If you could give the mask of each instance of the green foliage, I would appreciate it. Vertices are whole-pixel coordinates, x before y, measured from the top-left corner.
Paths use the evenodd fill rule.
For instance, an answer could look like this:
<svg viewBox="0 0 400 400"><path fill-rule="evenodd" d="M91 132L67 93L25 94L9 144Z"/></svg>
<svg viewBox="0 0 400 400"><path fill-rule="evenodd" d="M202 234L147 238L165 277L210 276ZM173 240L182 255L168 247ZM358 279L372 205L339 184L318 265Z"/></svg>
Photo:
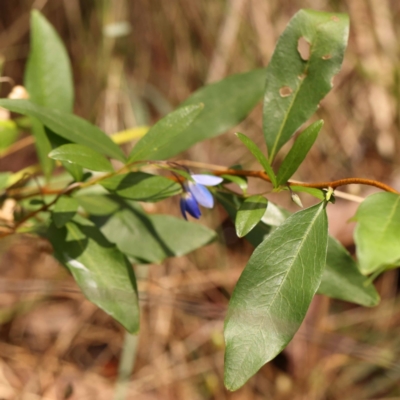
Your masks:
<svg viewBox="0 0 400 400"><path fill-rule="evenodd" d="M277 186L277 183L275 174L271 166L266 158L255 143L249 138L241 133L236 133L237 136L259 162L263 167L263 168L271 180L272 185L275 187Z"/></svg>
<svg viewBox="0 0 400 400"><path fill-rule="evenodd" d="M238 237L242 237L246 235L256 226L263 216L266 210L268 204L268 200L264 197L260 195L254 195L256 196L251 196L245 199L240 206L237 212L235 220L236 234L237 232Z"/></svg>
<svg viewBox="0 0 400 400"><path fill-rule="evenodd" d="M357 255L360 271L364 274L369 274L381 269L389 269L400 265L400 195L391 193L377 193L370 196L360 205L354 218L358 223L356 227L354 236L357 249Z"/></svg>
<svg viewBox="0 0 400 400"><path fill-rule="evenodd" d="M323 125L323 121L321 120L314 123L304 130L299 136L296 140L280 166L277 176L277 185L279 186L286 183L296 171L301 164L305 158L307 154L313 145Z"/></svg>
<svg viewBox="0 0 400 400"><path fill-rule="evenodd" d="M326 265L318 293L334 298L355 303L367 307L376 306L379 302L380 298L375 288L359 271L356 264L347 251L336 239L329 237L328 242L327 256Z"/></svg>
<svg viewBox="0 0 400 400"><path fill-rule="evenodd" d="M201 225L185 221L171 216L163 215L147 215L138 205L125 203L121 209L104 218L93 219L106 237L117 245L119 249L135 261L139 263L159 263L168 257L181 256L209 243L215 239L215 232Z"/></svg>
<svg viewBox="0 0 400 400"><path fill-rule="evenodd" d="M161 176L148 174L143 172L130 172L132 173L116 175L109 178L103 179L100 183L102 186L111 192L121 197L138 201L148 201L155 202L175 195L181 192L181 186L177 183L167 178Z"/></svg>
<svg viewBox="0 0 400 400"><path fill-rule="evenodd" d="M146 160L148 159L161 160L168 158L176 154L176 148L177 144L175 140L178 136L190 126L203 109L203 104L197 104L180 108L169 114L152 127L147 133L136 145L133 149L129 157L129 161Z"/></svg>
<svg viewBox="0 0 400 400"><path fill-rule="evenodd" d="M245 118L261 99L264 91L265 81L265 69L260 69L240 74L232 75L218 82L205 86L197 91L181 104L181 107L192 105L204 104L204 109L192 125L175 137L175 151L169 155L171 157L189 148L197 142L216 136L235 126Z"/></svg>
<svg viewBox="0 0 400 400"><path fill-rule="evenodd" d="M263 122L264 134L269 154L270 163L274 159L278 151L290 138L295 132L316 110L319 103L332 87L332 77L339 72L347 42L349 27L348 16L343 14L332 14L308 10L300 10L291 20L278 42L267 70L266 88L264 97ZM298 49L299 39L309 44L309 52L303 59Z"/></svg>
<svg viewBox="0 0 400 400"><path fill-rule="evenodd" d="M58 260L67 267L86 297L123 325L131 333L137 332L139 328L139 308L136 282L133 270L126 256L113 244L108 241L96 227L80 218L79 222L71 221L64 227L60 229L51 224L47 236L53 247Z"/></svg>
<svg viewBox="0 0 400 400"><path fill-rule="evenodd" d="M86 146L75 144L65 144L55 149L48 154L48 158L49 157L56 160L64 161L69 163L73 163L93 171L112 172L114 170L110 162L103 156L90 148Z"/></svg>
<svg viewBox="0 0 400 400"><path fill-rule="evenodd" d="M66 50L54 29L38 11L33 11L31 17L32 32L29 59L25 74L25 84L30 94L30 100L0 99L0 107L29 117L30 124L23 127L32 130L45 181L41 176L31 178L37 171L36 167L13 173L0 173L1 205L8 198L17 203L14 223L2 222L2 235L27 231L46 236L53 245L55 256L71 273L86 296L131 332L137 332L139 325L138 293L132 263L160 263L168 257L181 256L208 244L217 237L214 231L201 225L168 215L153 215L146 212L137 202L155 202L181 194L181 211L200 217L200 206L212 207L214 194L235 224L237 236L246 238L255 248L233 292L225 322L225 381L228 389L235 390L241 386L266 363L284 349L298 329L316 292L335 298L365 306L377 305L380 297L371 282L377 273L400 265L400 194L378 193L367 198L357 210L355 238L359 266L345 248L327 233L326 205L334 202L333 184L319 185L297 182L288 186L288 181L300 166L314 143L323 125L322 120L309 125L294 141L275 176L272 164L277 152L308 119L331 88L333 76L340 70L348 34L348 17L301 9L294 17L280 38L268 68L235 75L199 89L177 109L158 121L136 144L128 157L104 132L87 121L72 114L74 97L70 64ZM187 166L192 164L167 160L198 142L225 132L243 120L259 101L264 93L263 125L269 158L245 134L237 133L238 137L259 162L272 182L274 195L289 196L301 206L297 191L312 195L322 202L294 214L268 201L269 192L248 196L247 176L258 177L260 173L241 170L240 166L223 169L210 165L224 180L206 175L195 176ZM0 121L0 150L6 150L18 137L17 123L11 121ZM54 160L59 160L66 171L53 175ZM108 157L124 163L116 172ZM236 194L228 183L235 183L244 194ZM308 55L300 46L308 43ZM204 185L215 186L211 193ZM162 170L160 174L144 172ZM95 175L83 169L100 172Z"/></svg>
<svg viewBox="0 0 400 400"><path fill-rule="evenodd" d="M120 148L101 130L87 121L72 114L66 113L62 111L51 109L37 105L27 100L20 100L0 99L0 106L14 112L37 118L43 124L56 134L74 143L81 144L91 148L101 154L106 155L121 161L125 161L125 157Z"/></svg>
<svg viewBox="0 0 400 400"><path fill-rule="evenodd" d="M327 220L324 202L293 214L258 246L251 257L235 288L230 301L224 331L226 345L225 360L225 384L228 389L235 390L240 387L267 362L279 354L292 338L303 320L312 299L320 284L325 263L327 240Z"/></svg>

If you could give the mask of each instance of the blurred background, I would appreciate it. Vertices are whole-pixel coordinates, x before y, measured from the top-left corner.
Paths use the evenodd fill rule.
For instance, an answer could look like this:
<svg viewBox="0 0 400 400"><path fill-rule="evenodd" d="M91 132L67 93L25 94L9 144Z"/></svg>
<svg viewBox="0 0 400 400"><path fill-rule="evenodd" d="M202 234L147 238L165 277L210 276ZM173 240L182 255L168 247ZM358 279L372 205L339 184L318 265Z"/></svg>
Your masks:
<svg viewBox="0 0 400 400"><path fill-rule="evenodd" d="M135 266L139 281L142 310L141 330L138 339L126 338L123 329L83 297L67 274L51 257L47 243L28 237L0 241L0 399L123 399L145 400L216 399L326 400L400 399L400 315L397 271L389 271L376 282L383 301L377 308L367 309L317 296L311 306L304 324L288 348L236 393L227 392L223 386L223 321L230 293L252 250L250 245L235 237L233 226L222 209L216 206L201 222L219 231L220 240L185 257L170 259L161 265ZM349 13L351 22L350 39L342 70L334 80L334 88L322 102L316 116L325 120L323 131L295 178L306 181L322 181L356 176L380 180L400 190L400 23L400 3L396 0L202 0L108 0L1 0L0 5L0 73L21 85L29 48L29 16L31 8L39 9L55 27L67 47L73 67L76 98L75 113L94 122L109 134L133 127L152 124L202 86L230 75L267 65L279 36L292 16L301 8ZM234 131L196 145L185 154L183 158L226 166L239 163L250 170L260 168L232 133L239 130L249 136L263 148L261 105ZM330 210L330 232L354 253L353 223L347 223L359 204L339 199ZM0 170L15 170L36 163L34 146L30 143L11 155L0 158ZM118 370L124 341L134 348L134 367L128 383L121 389ZM176 199L146 206L149 212L177 213ZM352 194L364 197L373 192L355 185L345 189ZM282 205L296 209L282 193L275 201ZM2 83L0 95L6 97L11 89L8 83ZM314 201L304 196L303 203L308 206Z"/></svg>

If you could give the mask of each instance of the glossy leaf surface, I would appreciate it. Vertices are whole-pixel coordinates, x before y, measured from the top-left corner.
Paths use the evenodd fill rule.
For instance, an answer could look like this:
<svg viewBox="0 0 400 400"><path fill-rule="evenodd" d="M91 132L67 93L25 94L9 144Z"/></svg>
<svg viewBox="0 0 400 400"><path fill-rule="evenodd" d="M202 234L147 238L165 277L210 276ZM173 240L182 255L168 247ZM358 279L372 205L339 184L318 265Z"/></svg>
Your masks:
<svg viewBox="0 0 400 400"><path fill-rule="evenodd" d="M266 210L268 204L268 200L264 197L260 195L254 195L256 196L251 196L245 199L238 210L236 215L235 222L236 233L238 237L242 237L248 234L259 222L263 216Z"/></svg>
<svg viewBox="0 0 400 400"><path fill-rule="evenodd" d="M366 198L359 207L354 218L357 223L354 235L360 271L364 274L370 274L382 267L387 268L395 267L400 265L400 195L384 192L374 194Z"/></svg>
<svg viewBox="0 0 400 400"><path fill-rule="evenodd" d="M71 68L69 58L65 48L59 36L53 27L39 11L33 10L31 14L31 46L28 60L25 72L24 82L31 101L39 105L60 110L67 112L72 112L74 98L72 76Z"/></svg>
<svg viewBox="0 0 400 400"><path fill-rule="evenodd" d="M316 140L321 129L323 125L323 121L321 120L314 123L305 129L298 137L284 159L279 169L277 176L277 185L279 186L285 184L292 176L296 171L303 161Z"/></svg>
<svg viewBox="0 0 400 400"><path fill-rule="evenodd" d="M204 109L192 124L185 130L175 137L175 147L170 149L169 153L165 152L164 157L169 158L189 148L196 143L201 141L218 135L225 132L239 123L245 118L261 99L264 92L265 82L265 68L244 73L230 76L218 82L204 86L198 90L179 106L184 107L190 105L204 104Z"/></svg>
<svg viewBox="0 0 400 400"><path fill-rule="evenodd" d="M81 166L90 170L96 171L107 172L112 172L113 168L110 162L103 156L90 148L86 146L75 144L66 144L56 148L50 152L49 157L53 159L77 164Z"/></svg>
<svg viewBox="0 0 400 400"><path fill-rule="evenodd" d="M263 129L271 163L280 148L286 143L295 132L316 110L319 103L332 87L332 78L340 69L348 38L349 20L347 15L337 13L333 14L301 9L291 20L278 42L268 67L263 112ZM302 56L298 50L299 40L309 44L309 54Z"/></svg>
<svg viewBox="0 0 400 400"><path fill-rule="evenodd" d="M180 193L182 189L179 184L169 179L162 176L148 174L143 172L130 172L132 173L118 175L105 179L99 182L106 189L122 197L134 200L154 202Z"/></svg>
<svg viewBox="0 0 400 400"><path fill-rule="evenodd" d="M91 301L123 325L131 333L137 332L139 327L139 308L136 282L133 270L125 255L119 251L115 245L109 242L95 226L70 221L65 228L58 229L52 224L47 235L53 246L57 259L69 269L85 296Z"/></svg>
<svg viewBox="0 0 400 400"><path fill-rule="evenodd" d="M166 215L147 215L137 207L125 207L114 213L103 221L100 219L94 219L95 223L100 223L103 234L111 241L117 245L119 249L129 256L141 263L147 262L154 263L159 263L168 257L184 255L211 242L216 237L215 232L199 224L185 221L182 219Z"/></svg>
<svg viewBox="0 0 400 400"><path fill-rule="evenodd" d="M156 123L138 142L133 149L129 157L129 161L146 160L151 159L158 160L162 160L170 157L170 154L175 154L175 151L177 144L176 138L192 124L203 109L203 104L196 104L180 108L169 114Z"/></svg>
<svg viewBox="0 0 400 400"><path fill-rule="evenodd" d="M328 233L327 232L327 219L324 202L294 214L268 236L255 250L241 276L235 288L230 301L224 331L226 345L225 360L225 384L228 389L235 390L240 387L266 363L278 355L294 336L304 318L311 301L320 283L325 264Z"/></svg>
<svg viewBox="0 0 400 400"><path fill-rule="evenodd" d="M17 113L34 117L38 119L56 134L74 143L85 145L100 153L125 162L125 157L119 147L102 131L97 127L91 124L87 121L75 115L37 105L27 100L0 99L0 106Z"/></svg>
<svg viewBox="0 0 400 400"><path fill-rule="evenodd" d="M380 297L372 283L367 283L367 278L360 273L355 262L347 251L336 239L329 237L327 255L326 266L318 293L326 295L330 297L354 303L368 307L375 306L379 303Z"/></svg>

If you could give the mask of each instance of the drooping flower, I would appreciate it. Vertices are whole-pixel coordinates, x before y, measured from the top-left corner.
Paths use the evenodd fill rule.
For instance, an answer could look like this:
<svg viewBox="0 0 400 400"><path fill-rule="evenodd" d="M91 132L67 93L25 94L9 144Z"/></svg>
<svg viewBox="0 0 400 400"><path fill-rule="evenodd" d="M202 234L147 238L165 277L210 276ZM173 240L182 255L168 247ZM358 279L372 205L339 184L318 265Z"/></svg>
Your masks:
<svg viewBox="0 0 400 400"><path fill-rule="evenodd" d="M215 186L222 182L223 178L210 175L200 174L194 174L190 176L193 178L194 182L190 181L183 184L184 192L180 201L180 206L183 217L187 219L186 213L188 213L195 218L198 219L201 215L199 204L204 207L208 208L212 208L214 204L214 200L212 195L206 186Z"/></svg>

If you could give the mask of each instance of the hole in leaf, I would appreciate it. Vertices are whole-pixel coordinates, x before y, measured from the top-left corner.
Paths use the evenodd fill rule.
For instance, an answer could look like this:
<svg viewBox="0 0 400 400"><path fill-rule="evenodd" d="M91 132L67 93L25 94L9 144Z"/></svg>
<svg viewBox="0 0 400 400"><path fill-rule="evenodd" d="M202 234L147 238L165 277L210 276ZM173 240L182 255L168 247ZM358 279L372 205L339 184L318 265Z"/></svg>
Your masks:
<svg viewBox="0 0 400 400"><path fill-rule="evenodd" d="M323 60L328 60L332 58L332 55L331 54L327 54L323 56L322 57Z"/></svg>
<svg viewBox="0 0 400 400"><path fill-rule="evenodd" d="M292 90L289 86L284 86L280 88L279 92L281 97L287 97L291 95L293 91Z"/></svg>
<svg viewBox="0 0 400 400"><path fill-rule="evenodd" d="M331 19L332 21L337 22L339 21L339 17L335 16L332 16Z"/></svg>
<svg viewBox="0 0 400 400"><path fill-rule="evenodd" d="M306 61L309 59L310 55L310 44L304 37L300 37L298 40L298 44L297 49L299 53L301 58L305 61Z"/></svg>

